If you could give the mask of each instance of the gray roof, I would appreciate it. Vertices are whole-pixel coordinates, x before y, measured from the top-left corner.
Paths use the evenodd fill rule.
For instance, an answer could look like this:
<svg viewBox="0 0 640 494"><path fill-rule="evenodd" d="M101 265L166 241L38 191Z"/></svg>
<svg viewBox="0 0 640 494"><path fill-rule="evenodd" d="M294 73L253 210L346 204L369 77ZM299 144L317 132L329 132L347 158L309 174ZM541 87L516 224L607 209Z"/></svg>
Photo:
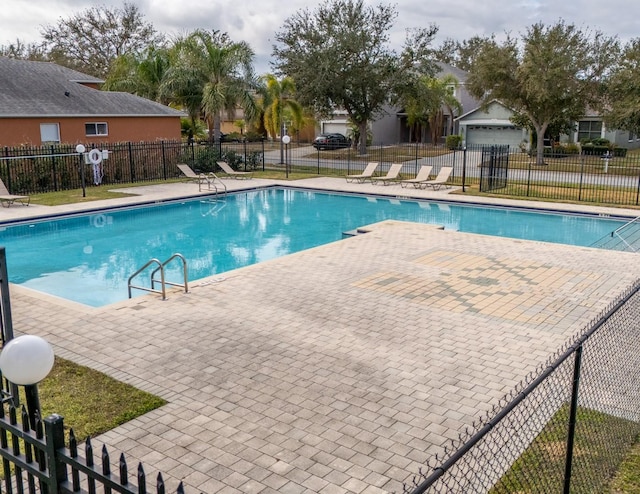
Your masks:
<svg viewBox="0 0 640 494"><path fill-rule="evenodd" d="M119 117L130 116L176 117L183 116L182 112L152 101L128 93L103 91L87 87L82 83L101 84L103 80L48 62L39 62L19 60L4 57L0 57L0 118L14 117L110 117L115 116Z"/></svg>
<svg viewBox="0 0 640 494"><path fill-rule="evenodd" d="M440 76L447 75L451 74L457 79L460 84L466 83L468 76L468 72L453 66L447 63L441 62L436 62L436 66L439 68L438 75Z"/></svg>

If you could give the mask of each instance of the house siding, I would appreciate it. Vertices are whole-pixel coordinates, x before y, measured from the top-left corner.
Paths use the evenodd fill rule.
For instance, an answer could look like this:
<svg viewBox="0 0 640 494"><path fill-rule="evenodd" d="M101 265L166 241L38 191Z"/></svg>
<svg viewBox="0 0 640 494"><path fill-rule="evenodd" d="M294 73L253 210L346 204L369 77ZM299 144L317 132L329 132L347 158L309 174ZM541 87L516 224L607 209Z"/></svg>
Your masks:
<svg viewBox="0 0 640 494"><path fill-rule="evenodd" d="M179 117L140 117L136 116L118 117L104 117L96 114L95 116L53 118L49 117L35 118L8 118L0 119L0 146L18 146L22 145L37 146L43 145L40 139L40 124L52 123L59 125L60 139L61 143L71 144L82 143L101 143L135 141L178 140L182 137ZM85 123L91 122L106 122L108 127L108 136L86 136L85 131Z"/></svg>

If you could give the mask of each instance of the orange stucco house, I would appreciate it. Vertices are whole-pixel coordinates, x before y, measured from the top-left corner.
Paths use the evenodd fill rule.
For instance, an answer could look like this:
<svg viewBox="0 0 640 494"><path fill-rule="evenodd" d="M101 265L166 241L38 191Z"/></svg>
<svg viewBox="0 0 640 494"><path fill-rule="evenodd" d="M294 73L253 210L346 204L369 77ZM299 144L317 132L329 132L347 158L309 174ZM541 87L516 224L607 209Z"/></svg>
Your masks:
<svg viewBox="0 0 640 494"><path fill-rule="evenodd" d="M128 93L103 91L99 90L102 80L52 63L27 61L0 57L0 146L38 146L57 143L72 144L82 143L90 147L94 143L110 143L132 141L179 140L181 136L180 129L180 118L184 113L160 104Z"/></svg>

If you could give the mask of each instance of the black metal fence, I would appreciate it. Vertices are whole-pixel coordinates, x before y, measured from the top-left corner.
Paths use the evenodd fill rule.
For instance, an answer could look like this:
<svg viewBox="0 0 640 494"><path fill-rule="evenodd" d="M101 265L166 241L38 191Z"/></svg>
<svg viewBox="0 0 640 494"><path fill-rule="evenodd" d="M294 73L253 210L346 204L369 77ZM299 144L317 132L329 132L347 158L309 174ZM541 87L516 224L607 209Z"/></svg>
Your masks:
<svg viewBox="0 0 640 494"><path fill-rule="evenodd" d="M524 381L487 416L465 432L445 450L443 457L434 457L423 472L405 485L404 494L441 493L506 493L523 492L555 494L609 492L606 488L621 462L640 434L640 341L638 333L640 322L640 282L636 282L618 301L610 306L598 320L591 323L579 337Z"/></svg>
<svg viewBox="0 0 640 494"><path fill-rule="evenodd" d="M284 146L276 141L205 144L190 144L178 141L109 144L104 146L109 152L99 171L102 184L132 183L177 178L180 174L175 165L184 161L200 172L217 171L216 161L225 160L236 170L270 169L284 172L300 172L331 176L361 173L369 161L380 162L378 173L385 174L393 163L403 163L402 176L408 178L415 176L422 165L431 165L435 175L443 165L453 167L450 183L464 188L478 188L484 193L516 197L565 201L593 202L615 205L640 205L640 153L594 154L561 154L550 150L545 153L545 165L537 165L535 158L517 148L473 146L462 149L450 149L421 143L369 146L366 156L359 156L353 149L317 150L307 144L291 144ZM62 145L37 148L20 147L3 149L0 155L0 176L12 194L25 194L81 188L84 172L86 185L92 185L94 171L72 147ZM501 151L492 159L485 154L492 148ZM484 176L485 182L490 188L481 185Z"/></svg>
<svg viewBox="0 0 640 494"><path fill-rule="evenodd" d="M85 441L83 446L79 447L72 430L70 431L69 448L65 447L63 418L58 415L51 415L42 421L38 420L34 431L30 429L28 413L23 408L19 414L14 406L9 406L6 412L4 404L0 409L0 454L2 461L4 492L32 493L41 492L45 494L68 493L95 493L98 485L104 493L144 494L148 493L165 494L166 488L161 472L157 476L154 487L148 489L146 476L142 464L138 464L137 470L130 475L124 454L120 456L114 473L107 448L103 445L98 462L94 457L93 447L89 438ZM176 494L185 494L183 485L181 481L176 490Z"/></svg>
<svg viewBox="0 0 640 494"><path fill-rule="evenodd" d="M203 171L213 171L217 160L225 160L235 168L256 169L264 166L265 142L247 143L188 144L180 141L156 141L158 142L121 143L98 145L97 149L108 151L108 158L95 167L85 159L84 155L76 152L75 146L63 145L40 147L5 147L0 154L0 177L12 194L28 194L75 189L95 183L110 184L133 183L176 178L181 175L175 164L187 163Z"/></svg>

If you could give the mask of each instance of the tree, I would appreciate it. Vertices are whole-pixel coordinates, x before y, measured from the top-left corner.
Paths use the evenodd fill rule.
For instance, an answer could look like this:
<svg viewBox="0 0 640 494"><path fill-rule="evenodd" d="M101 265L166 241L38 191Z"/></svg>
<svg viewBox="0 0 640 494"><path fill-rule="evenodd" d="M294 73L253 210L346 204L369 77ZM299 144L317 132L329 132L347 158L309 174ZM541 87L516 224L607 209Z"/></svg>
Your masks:
<svg viewBox="0 0 640 494"><path fill-rule="evenodd" d="M640 136L640 86L638 82L640 78L640 38L635 38L625 45L619 64L613 69L608 81L606 94L608 103L604 121L609 127L628 131Z"/></svg>
<svg viewBox="0 0 640 494"><path fill-rule="evenodd" d="M274 138L278 135L282 136L285 122L290 121L295 127L299 128L303 120L303 111L302 106L295 100L295 84L291 78L285 77L279 81L274 75L268 73L263 79L265 84L262 93L262 102L264 114L263 117L264 126L268 133Z"/></svg>
<svg viewBox="0 0 640 494"><path fill-rule="evenodd" d="M519 44L509 36L501 46L494 41L484 44L472 65L467 83L467 87L472 95L482 100L485 105L495 98L528 119L537 135L537 153L536 164L544 165L543 147L545 133L552 122L580 119L586 112L587 107L597 108L603 103L599 95L605 75L617 58L618 44L616 39L603 36L600 32L590 33L581 31L574 26L560 21L549 28L538 22L529 28Z"/></svg>
<svg viewBox="0 0 640 494"><path fill-rule="evenodd" d="M452 91L458 84L457 78L449 74L439 78L422 75L415 85L412 92L405 94L403 105L407 116L407 120L410 127L415 127L417 131L424 125L429 124L431 142L436 145L444 125L445 108L450 116L451 123L454 117L454 110L462 111L462 107ZM416 140L418 140L418 132L416 132Z"/></svg>
<svg viewBox="0 0 640 494"><path fill-rule="evenodd" d="M253 74L253 52L246 42L232 42L226 33L215 31L196 30L187 36L176 41L171 53L171 62L160 87L160 95L169 98L186 108L193 122L201 115L208 125L210 141L219 141L222 115L225 111L230 119L234 119L237 108L242 107L245 113L245 119L252 120L258 111L253 95L256 85Z"/></svg>
<svg viewBox="0 0 640 494"><path fill-rule="evenodd" d="M140 55L132 53L122 55L115 60L102 88L111 91L125 91L149 99L160 102L165 102L160 97L159 89L163 78L170 65L170 58L168 48L150 46Z"/></svg>
<svg viewBox="0 0 640 494"><path fill-rule="evenodd" d="M41 32L46 50L53 61L60 64L100 78L107 75L114 60L121 55L130 54L138 54L150 45L161 45L164 40L163 36L157 34L151 23L146 23L137 6L131 3L125 2L122 8L93 7L80 12L66 19L60 19L56 25L46 25Z"/></svg>
<svg viewBox="0 0 640 494"><path fill-rule="evenodd" d="M407 40L402 57L398 55L388 47L389 37L388 33L397 15L395 7L384 5L372 7L365 6L363 0L332 0L316 8L314 12L304 9L285 20L285 25L274 37L279 44L273 46L274 66L277 73L291 77L296 83L298 100L303 106L311 108L320 116L329 116L337 108L345 109L352 124L358 126L359 143L358 150L361 155L366 153L368 124L377 115L383 113L384 104L390 102L400 83L424 69L426 48L437 30L433 25L430 29L414 31L412 39Z"/></svg>
<svg viewBox="0 0 640 494"><path fill-rule="evenodd" d="M32 43L25 43L19 39L16 39L16 41L7 45L0 45L0 56L22 60L41 61L47 61L47 55L41 44Z"/></svg>
<svg viewBox="0 0 640 494"><path fill-rule="evenodd" d="M263 79L265 84L262 90L263 123L268 133L274 138L279 135L281 139L285 131L285 122L290 121L295 128L300 128L304 119L302 106L295 99L295 84L291 78L285 77L279 81L273 74L268 74ZM284 162L283 150L281 146L281 162Z"/></svg>
<svg viewBox="0 0 640 494"><path fill-rule="evenodd" d="M494 36L489 37L474 36L468 40L460 42L449 38L445 39L441 45L434 51L434 55L437 61L443 62L460 69L466 71L470 70L477 55L485 44L490 43L494 41Z"/></svg>

